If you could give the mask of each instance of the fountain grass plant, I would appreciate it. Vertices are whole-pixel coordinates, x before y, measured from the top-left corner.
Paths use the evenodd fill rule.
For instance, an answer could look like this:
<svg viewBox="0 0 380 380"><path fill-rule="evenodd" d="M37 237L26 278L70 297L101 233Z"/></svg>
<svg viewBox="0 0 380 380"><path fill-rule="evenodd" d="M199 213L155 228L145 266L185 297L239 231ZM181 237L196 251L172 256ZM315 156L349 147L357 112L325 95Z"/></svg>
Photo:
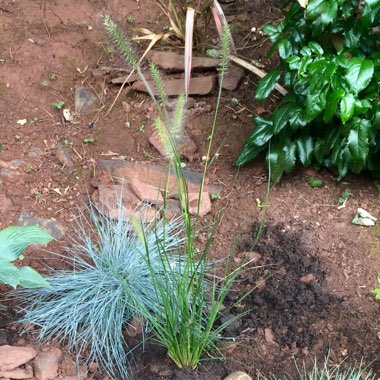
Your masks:
<svg viewBox="0 0 380 380"><path fill-rule="evenodd" d="M192 220L190 216L187 184L182 171L180 157L177 147L185 121L185 105L187 94L179 96L175 110L171 118L166 108L167 98L160 74L154 64L150 62L150 72L157 94L157 98L142 74L139 61L135 57L131 57L133 50L121 30L109 17L105 15L103 22L110 38L123 55L140 76L157 108L158 114L154 124L165 150L169 163L169 170L174 168L176 175L186 239L183 248L184 260L179 263L182 277L177 276L177 271L166 261L167 249L165 239L160 242L159 247L161 251L162 264L166 271L166 276L158 276L150 261L149 248L142 223L135 223L135 229L145 247L144 257L150 270L155 292L152 297L160 300L161 307L154 310L136 298L133 304L139 304L139 311L153 328L153 334L156 341L167 348L168 354L178 366L195 368L206 351L222 356L215 342L221 338L221 333L233 319L216 327L222 304L239 271L231 271L230 255L227 261L224 275L221 279L210 273L210 265L208 255L215 229L210 230L203 252L198 252L195 242L199 225L199 218ZM230 34L228 25L224 24L223 32L221 36L220 84L207 153L210 159L220 101L223 78L228 68ZM185 89L190 80L191 57L185 56ZM212 160L208 159L205 164L199 195L199 209L208 167ZM187 44L184 51L192 51ZM187 36L193 31L187 29ZM191 42L191 38L186 38L186 42ZM190 21L186 25L193 25Z"/></svg>
<svg viewBox="0 0 380 380"><path fill-rule="evenodd" d="M221 356L216 343L228 323L217 325L220 309L224 299L239 271L231 272L231 256L226 261L225 275L220 279L210 271L212 266L208 260L208 254L217 224L210 231L204 248L200 253L195 242L199 227L199 218L192 219L190 215L187 184L182 169L177 147L185 121L186 93L179 96L173 116L166 107L167 99L161 77L154 64L150 63L150 71L156 91L157 97L142 73L140 62L120 29L108 16L103 16L103 22L108 35L127 61L139 75L157 108L158 116L154 123L165 149L169 164L168 170L175 170L182 213L179 219L166 220L166 197L163 206L164 217L151 223L131 217L126 217L120 200L118 219L112 219L90 204L87 211L88 217L82 213L75 231L72 246L68 251L72 260L72 269L54 272L48 279L50 288L33 291L21 291L17 296L24 304L24 315L22 322L39 326L38 338L51 339L55 337L68 341L69 347L80 356L86 356L88 362L95 360L113 377L128 378L130 371L128 360L130 351L122 332L135 318L144 321L143 339L149 331L155 340L167 348L168 354L178 366L195 368L206 351ZM225 24L222 41L221 82L227 68L229 31ZM220 89L207 153L210 157L221 93ZM204 181L210 161L206 161L199 197L201 199ZM186 71L190 76L191 57L186 62Z"/></svg>

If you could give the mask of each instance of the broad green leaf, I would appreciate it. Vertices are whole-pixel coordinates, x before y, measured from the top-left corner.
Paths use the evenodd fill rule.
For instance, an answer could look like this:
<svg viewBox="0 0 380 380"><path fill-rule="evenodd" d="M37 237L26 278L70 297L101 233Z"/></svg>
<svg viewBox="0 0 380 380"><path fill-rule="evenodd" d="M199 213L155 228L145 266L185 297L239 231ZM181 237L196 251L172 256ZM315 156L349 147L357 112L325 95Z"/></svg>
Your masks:
<svg viewBox="0 0 380 380"><path fill-rule="evenodd" d="M0 283L3 283L12 286L14 289L19 283L20 277L19 270L16 266L9 262L5 260L0 260Z"/></svg>
<svg viewBox="0 0 380 380"><path fill-rule="evenodd" d="M281 58L285 60L286 59L293 54L293 51L292 46L289 40L285 38L281 38L278 42L278 46L277 44L279 54Z"/></svg>
<svg viewBox="0 0 380 380"><path fill-rule="evenodd" d="M349 150L351 154L350 168L354 173L358 173L364 168L368 153L369 150L368 145L368 140L364 130L359 128L358 130L351 130L348 136L347 141L347 145Z"/></svg>
<svg viewBox="0 0 380 380"><path fill-rule="evenodd" d="M267 163L270 169L271 177L270 179L273 184L277 183L280 179L285 169L285 154L284 145L280 144L277 144L279 145L275 147L271 147L268 151L266 159L267 159Z"/></svg>
<svg viewBox="0 0 380 380"><path fill-rule="evenodd" d="M327 87L320 92L312 94L308 94L307 96L306 105L306 119L310 122L313 120L325 109L326 105L326 93L328 89L328 87Z"/></svg>
<svg viewBox="0 0 380 380"><path fill-rule="evenodd" d="M326 108L323 116L323 120L326 124L327 123L332 119L336 111L336 109L340 100L344 95L345 93L343 89L338 89L328 94L326 104Z"/></svg>
<svg viewBox="0 0 380 380"><path fill-rule="evenodd" d="M334 147L336 144L340 139L340 130L338 129L331 128L327 133L327 134L320 138L316 140L314 151L314 155L316 159L319 163L322 163L325 158L330 152Z"/></svg>
<svg viewBox="0 0 380 380"><path fill-rule="evenodd" d="M357 94L358 93L367 87L371 80L373 76L374 70L374 65L372 60L364 59L356 57L351 59L348 65L346 74L345 78L352 91Z"/></svg>
<svg viewBox="0 0 380 380"><path fill-rule="evenodd" d="M289 121L290 127L291 125L292 130L296 130L302 128L307 125L307 121L305 115L305 109L299 105L294 105L293 109L290 115Z"/></svg>
<svg viewBox="0 0 380 380"><path fill-rule="evenodd" d="M309 49L316 54L322 55L324 52L323 48L317 42L313 41L308 44Z"/></svg>
<svg viewBox="0 0 380 380"><path fill-rule="evenodd" d="M307 7L306 16L312 20L319 16L319 10L321 6L325 0L309 0Z"/></svg>
<svg viewBox="0 0 380 380"><path fill-rule="evenodd" d="M317 62L316 62L309 65L309 72L311 76L310 85L310 93L314 93L318 92L327 85L331 85L332 77L335 73L338 65L334 62L328 62L328 60L322 60Z"/></svg>
<svg viewBox="0 0 380 380"><path fill-rule="evenodd" d="M340 116L343 124L344 124L349 120L351 119L354 114L355 108L355 99L354 95L350 94L346 94L342 99L340 105Z"/></svg>
<svg viewBox="0 0 380 380"><path fill-rule="evenodd" d="M22 227L16 226L12 226L4 229L0 231L0 260L5 260L12 261L18 258L26 248L26 247L32 243L35 243L45 245L51 241L54 238L44 230L36 226L30 226Z"/></svg>
<svg viewBox="0 0 380 380"><path fill-rule="evenodd" d="M296 161L296 151L297 147L295 142L290 142L290 140L288 140L285 145L284 148L285 155L284 158L284 169L286 173L289 173L294 170L295 165Z"/></svg>
<svg viewBox="0 0 380 380"><path fill-rule="evenodd" d="M311 164L313 156L314 150L314 145L313 140L311 136L303 136L305 137L298 138L296 141L297 148L300 160L303 165L307 167Z"/></svg>
<svg viewBox="0 0 380 380"><path fill-rule="evenodd" d="M281 23L276 24L278 25L274 25L268 24L264 25L262 29L263 33L269 36L271 42L274 43L278 41L280 39L282 30L283 30L283 24Z"/></svg>
<svg viewBox="0 0 380 380"><path fill-rule="evenodd" d="M268 97L275 87L277 83L281 76L280 71L276 70L269 72L266 76L259 80L258 85L256 91L256 100L262 101Z"/></svg>
<svg viewBox="0 0 380 380"><path fill-rule="evenodd" d="M273 135L273 125L272 121L261 117L256 117L254 121L256 125L255 129L253 130L244 143L243 147L236 161L236 165L242 165L252 160L258 155L260 151L264 149L265 144L270 140Z"/></svg>
<svg viewBox="0 0 380 380"><path fill-rule="evenodd" d="M299 68L300 64L300 57L299 57L296 55L291 55L287 60L288 65L291 70L297 70Z"/></svg>
<svg viewBox="0 0 380 380"><path fill-rule="evenodd" d="M20 274L19 285L20 285L26 288L33 288L48 287L49 283L45 280L43 276L41 276L38 272L31 268L27 266L24 266L19 268L19 276Z"/></svg>
<svg viewBox="0 0 380 380"><path fill-rule="evenodd" d="M296 106L291 104L285 104L276 108L273 115L273 132L274 134L278 134L287 124Z"/></svg>

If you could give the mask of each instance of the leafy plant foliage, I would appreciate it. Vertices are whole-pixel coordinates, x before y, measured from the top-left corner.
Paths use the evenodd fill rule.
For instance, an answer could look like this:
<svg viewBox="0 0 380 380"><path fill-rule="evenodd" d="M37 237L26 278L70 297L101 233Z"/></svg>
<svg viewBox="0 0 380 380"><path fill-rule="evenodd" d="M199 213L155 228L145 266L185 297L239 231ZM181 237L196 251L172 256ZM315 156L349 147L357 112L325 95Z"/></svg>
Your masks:
<svg viewBox="0 0 380 380"><path fill-rule="evenodd" d="M18 267L11 263L13 260L19 259L25 249L32 243L45 244L49 243L53 238L44 230L38 227L34 226L21 227L17 226L11 226L0 231L0 282L11 286L15 288L19 285L28 288L36 288L48 286L48 283L40 274L30 267L26 266Z"/></svg>
<svg viewBox="0 0 380 380"><path fill-rule="evenodd" d="M380 0L310 0L305 10L298 4L293 4L284 20L274 25L265 25L263 29L273 44L270 54L277 49L282 62L282 70L272 71L259 81L256 93L256 100L263 100L269 96L278 80L282 77L284 84L292 90L278 105L270 117L255 117L254 122L256 127L247 139L237 159L237 165L244 164L253 159L262 151L267 150L267 163L271 165L273 181L277 182L284 172L290 173L298 160L304 167L315 163L321 166L336 168L341 179L350 171L357 173L367 169L375 177L380 177L380 107L379 102L380 54L377 50L378 34L374 28L380 24Z"/></svg>

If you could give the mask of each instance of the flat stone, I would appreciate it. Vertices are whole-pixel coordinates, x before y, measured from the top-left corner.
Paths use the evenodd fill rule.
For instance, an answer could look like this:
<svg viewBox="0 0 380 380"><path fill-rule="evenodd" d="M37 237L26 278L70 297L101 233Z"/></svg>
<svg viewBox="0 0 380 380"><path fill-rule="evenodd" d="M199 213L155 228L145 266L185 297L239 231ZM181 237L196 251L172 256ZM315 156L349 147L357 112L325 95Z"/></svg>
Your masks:
<svg viewBox="0 0 380 380"><path fill-rule="evenodd" d="M155 218L159 216L156 210L148 205L144 205L143 207L138 207L141 203L140 199L130 190L129 186L115 185L104 186L100 184L92 195L92 199L97 208L104 214L113 219L120 219L127 220L132 216L140 221L148 223L152 222Z"/></svg>
<svg viewBox="0 0 380 380"><path fill-rule="evenodd" d="M172 72L180 72L184 71L184 56L171 52L167 52L153 51L147 57L152 61L159 67L167 71ZM192 71L199 71L204 70L215 69L219 64L219 60L213 58L207 57L192 57Z"/></svg>
<svg viewBox="0 0 380 380"><path fill-rule="evenodd" d="M8 371L0 371L0 377L4 378L15 379L28 379L33 377L33 371L31 366L30 365L23 368L16 368L12 370Z"/></svg>
<svg viewBox="0 0 380 380"><path fill-rule="evenodd" d="M38 226L46 230L52 236L57 240L60 240L65 234L66 228L56 221L50 219L46 219L32 216L26 212L21 212L16 222L16 226Z"/></svg>
<svg viewBox="0 0 380 380"><path fill-rule="evenodd" d="M69 168L69 169L73 168L74 164L72 159L70 155L62 146L58 146L55 150L55 155L56 157L63 166Z"/></svg>
<svg viewBox="0 0 380 380"><path fill-rule="evenodd" d="M123 194L123 198L128 195L128 184L135 178L136 178L148 185L159 189L163 191L167 190L169 194L178 193L177 182L174 169L169 171L167 167L159 165L133 162L134 161L110 160L100 160L97 166L96 172L96 176L92 182L94 188L100 185L105 186L119 185L124 189ZM187 169L183 169L183 173L187 182L188 191L194 193L199 192L202 176L200 173ZM221 185L209 184L206 178L204 191L211 193L217 193L222 191Z"/></svg>
<svg viewBox="0 0 380 380"><path fill-rule="evenodd" d="M75 113L78 114L84 114L92 111L98 108L100 103L99 99L96 94L95 94L90 90L85 87L81 86L79 86L75 88L74 103L75 101Z"/></svg>
<svg viewBox="0 0 380 380"><path fill-rule="evenodd" d="M126 83L128 84L133 83L139 80L140 78L138 74L133 74L131 75L126 75L118 77L111 79L111 83L114 84L121 84Z"/></svg>
<svg viewBox="0 0 380 380"><path fill-rule="evenodd" d="M42 380L50 380L56 378L58 374L59 362L62 355L62 351L58 348L54 348L48 351L39 353L33 363L34 375L37 379Z"/></svg>
<svg viewBox="0 0 380 380"><path fill-rule="evenodd" d="M9 371L13 370L21 365L22 365L35 358L37 354L36 350L31 347L20 347L14 346L4 345L0 347L0 371Z"/></svg>
<svg viewBox="0 0 380 380"><path fill-rule="evenodd" d="M212 93L214 89L215 83L215 76L204 76L202 77L195 77L191 78L190 82L189 91L189 95L206 95ZM177 96L184 92L184 79L164 79L163 84L164 88L168 96ZM147 92L144 83L141 81L137 81L133 84L132 89L143 92ZM148 83L152 89L154 95L158 95L154 85L152 81L148 81Z"/></svg>
<svg viewBox="0 0 380 380"><path fill-rule="evenodd" d="M231 374L224 378L224 380L252 380L252 378L246 373L241 371L237 371L232 373Z"/></svg>
<svg viewBox="0 0 380 380"><path fill-rule="evenodd" d="M265 328L264 331L264 335L266 342L276 346L279 346L275 339L275 337L272 329L270 328Z"/></svg>
<svg viewBox="0 0 380 380"><path fill-rule="evenodd" d="M0 193L0 216L6 216L9 212L13 206L13 202L5 195L6 194Z"/></svg>
<svg viewBox="0 0 380 380"><path fill-rule="evenodd" d="M211 201L210 194L207 192L202 192L201 198L200 201L199 208L198 210L199 197L199 193L190 193L188 194L189 204L189 211L191 215L196 216L202 217L204 216L211 211L212 206Z"/></svg>
<svg viewBox="0 0 380 380"><path fill-rule="evenodd" d="M301 277L300 280L302 282L306 284L312 283L311 282L316 280L316 278L314 274L312 273L306 275Z"/></svg>
<svg viewBox="0 0 380 380"><path fill-rule="evenodd" d="M180 138L177 144L178 154L179 152L180 156L192 162L195 157L195 152L197 151L197 147L194 142L186 131L187 130L183 130ZM155 129L149 138L149 142L157 149L162 156L166 156L165 150L158 133Z"/></svg>
<svg viewBox="0 0 380 380"><path fill-rule="evenodd" d="M164 201L164 200L159 189L155 187L150 186L136 178L135 178L131 180L130 186L131 188L134 193L140 200L145 201L150 203L162 205Z"/></svg>
<svg viewBox="0 0 380 380"><path fill-rule="evenodd" d="M30 152L29 150L28 156L32 158L43 156L44 152L41 148L37 147L31 147Z"/></svg>
<svg viewBox="0 0 380 380"><path fill-rule="evenodd" d="M224 76L222 86L223 89L231 91L236 90L241 82L245 75L245 73L244 69L236 65L231 64L229 68L227 73Z"/></svg>

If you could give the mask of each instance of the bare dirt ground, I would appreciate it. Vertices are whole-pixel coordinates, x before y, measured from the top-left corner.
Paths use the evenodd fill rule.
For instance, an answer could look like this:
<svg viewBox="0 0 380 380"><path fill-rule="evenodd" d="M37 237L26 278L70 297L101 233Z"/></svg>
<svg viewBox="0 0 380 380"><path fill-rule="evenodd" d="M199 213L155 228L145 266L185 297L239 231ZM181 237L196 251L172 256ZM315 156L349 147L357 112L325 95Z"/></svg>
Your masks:
<svg viewBox="0 0 380 380"><path fill-rule="evenodd" d="M104 75L95 69L125 67L107 43L99 16L105 10L125 28L130 30L136 25L159 31L167 22L152 0L131 1L65 0L0 0L0 228L14 224L21 212L58 221L70 233L72 221L93 190L91 184L99 159L110 158L165 164L164 159L148 141L152 128L153 107L146 95L130 91L123 92L112 111L105 115L120 87L108 83L111 77L123 73L112 71ZM362 360L366 363L373 361L373 369L380 377L379 344L380 333L379 306L372 294L380 268L379 230L351 225L351 220L359 206L380 217L380 200L377 182L363 176L350 176L337 183L333 172L299 168L271 190L264 232L254 250L258 259L240 277L235 290L228 299L231 303L241 292L258 287L233 313L250 310L243 319L231 325L227 335L237 337L224 343L223 350L227 359L223 362L205 362L195 371L175 369L163 350L150 346L137 355L134 370L135 378L160 379L220 379L234 370L243 370L253 376L259 373L276 374L293 371L293 360L306 359L315 355L321 360L329 350L332 362L338 362L347 355L349 363ZM251 116L268 112L276 101L275 97L263 104L254 103L252 94L257 82L257 77L247 75L237 91L224 92L215 145L220 148L220 155L209 172L209 182L221 185L220 199L213 201L213 211L203 219L204 225L212 222L220 210L225 209L212 249L213 258L222 258L236 242L236 264L250 251L262 216L267 186L267 175L262 158L240 169L234 166L234 160L252 127ZM261 62L268 70L272 64L266 57L266 38L250 29L277 19L282 14L272 1L257 0L250 2L237 1L223 5L231 23L238 50L243 57ZM79 85L91 89L100 99L98 109L76 118L74 123L67 123L52 103L64 101L66 108L74 109L74 91ZM190 119L186 128L198 148L197 155L187 167L201 172L211 123L211 112L207 111ZM60 263L39 252L28 252L28 263L41 271L47 271L47 265L59 268ZM8 315L0 320L3 343L17 344L20 338ZM73 161L72 169L63 165L56 153L57 146L64 146ZM313 189L306 183L310 175L324 180L323 189ZM338 200L344 190L351 194L344 208L339 208ZM213 96L195 98L213 109L215 100ZM123 100L131 104L128 116L121 104ZM64 239L51 247L61 253ZM231 98L239 99L241 108L231 104ZM96 378L103 378L100 372L92 374ZM87 144L83 139L95 139ZM26 120L23 126L16 121Z"/></svg>

